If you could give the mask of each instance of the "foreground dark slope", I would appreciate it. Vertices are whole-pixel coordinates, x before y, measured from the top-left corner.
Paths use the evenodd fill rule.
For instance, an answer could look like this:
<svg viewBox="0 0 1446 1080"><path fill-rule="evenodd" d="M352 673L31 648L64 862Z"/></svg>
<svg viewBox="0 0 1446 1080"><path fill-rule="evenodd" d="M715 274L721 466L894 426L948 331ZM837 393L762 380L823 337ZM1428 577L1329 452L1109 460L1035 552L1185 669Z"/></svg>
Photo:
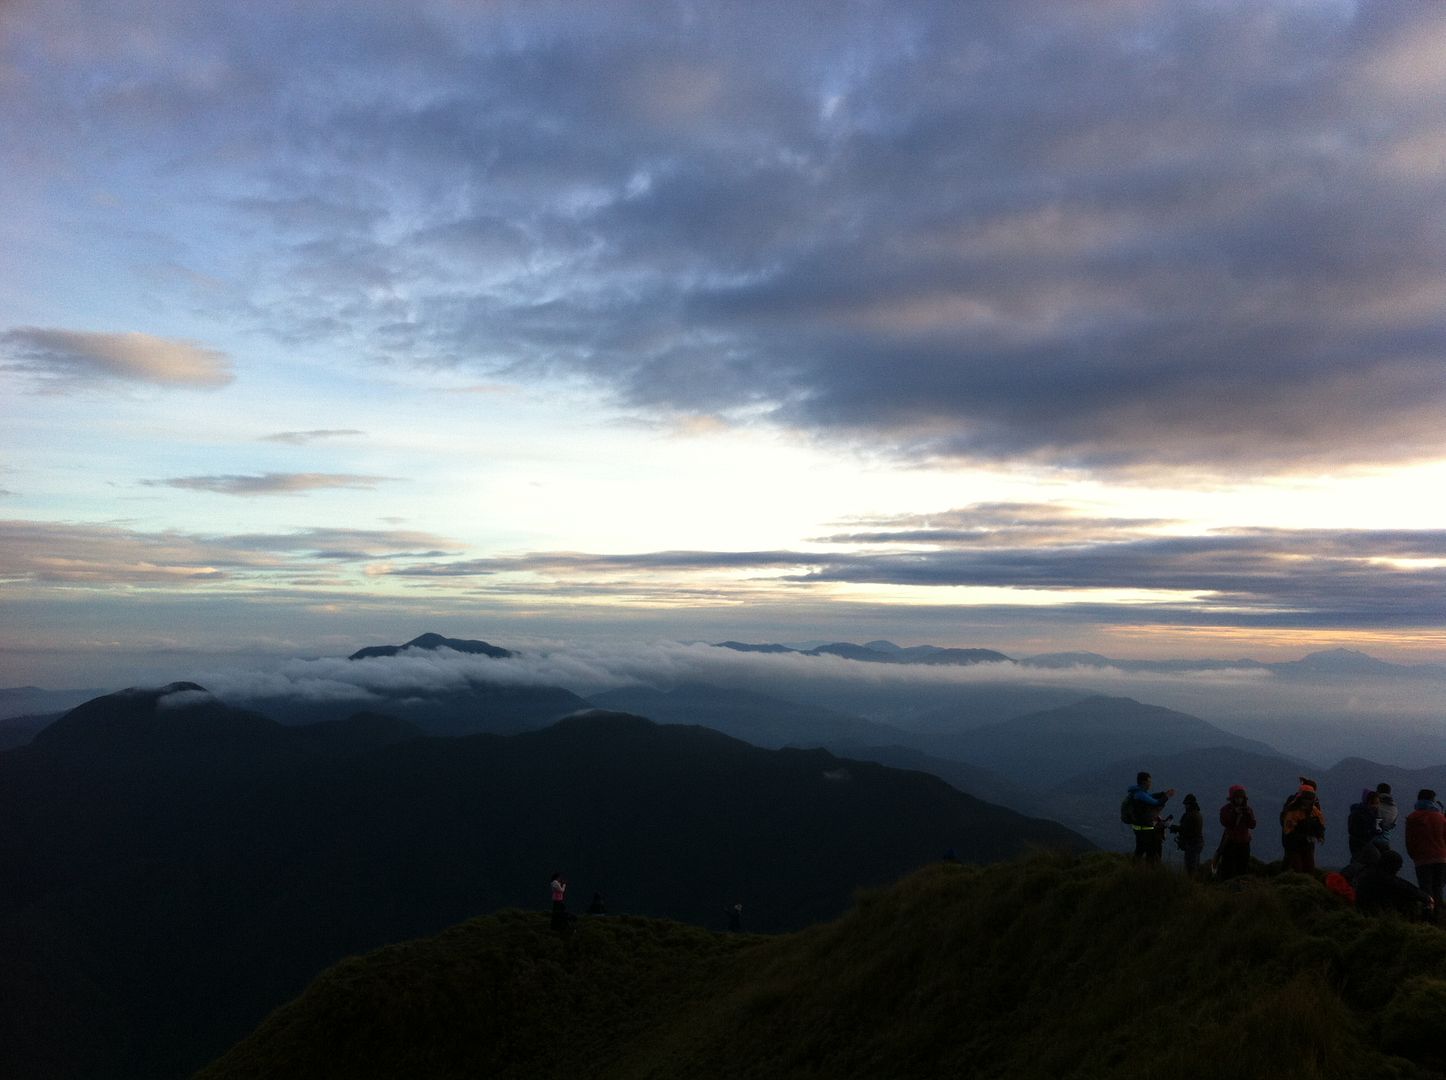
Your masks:
<svg viewBox="0 0 1446 1080"><path fill-rule="evenodd" d="M776 938L719 935L656 920L586 919L568 939L550 932L543 916L512 912L467 922L438 937L391 947L335 966L200 1076L202 1080L320 1077L717 1077L1111 1077L1140 1074L1209 1079L1439 1077L1446 1058L1439 1034L1446 1019L1446 931L1357 916L1311 879L1294 875L1222 889L1096 854L1081 860L1047 856L984 868L938 865L862 898L855 909L835 923Z"/></svg>
<svg viewBox="0 0 1446 1080"><path fill-rule="evenodd" d="M953 848L980 862L1010 857L1033 846L1088 847L1066 829L972 799L930 776L839 759L823 751L767 751L701 728L660 727L633 716L589 715L525 735L425 738L403 723L375 716L297 729L224 705L193 686L180 685L101 698L59 721L31 746L0 755L0 958L0 1027L0 1076L170 1078L199 1067L342 956L425 934L497 907L544 905L548 872L561 867L572 877L576 907L600 888L614 910L718 924L726 904L742 900L754 929L790 929L839 915L856 886L890 881Z"/></svg>

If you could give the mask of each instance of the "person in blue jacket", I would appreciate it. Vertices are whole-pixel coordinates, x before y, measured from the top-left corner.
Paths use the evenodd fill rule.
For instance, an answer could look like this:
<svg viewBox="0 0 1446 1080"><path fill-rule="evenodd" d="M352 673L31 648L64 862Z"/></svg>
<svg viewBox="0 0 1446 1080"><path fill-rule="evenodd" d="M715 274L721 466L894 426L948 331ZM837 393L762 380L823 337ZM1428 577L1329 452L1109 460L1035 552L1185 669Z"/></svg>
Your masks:
<svg viewBox="0 0 1446 1080"><path fill-rule="evenodd" d="M1137 782L1128 789L1128 799L1132 814L1131 824L1135 840L1134 859L1156 864L1161 860L1164 826L1160 819L1159 811L1175 793L1173 788L1156 794L1150 791L1152 776L1147 772L1142 771L1137 774Z"/></svg>

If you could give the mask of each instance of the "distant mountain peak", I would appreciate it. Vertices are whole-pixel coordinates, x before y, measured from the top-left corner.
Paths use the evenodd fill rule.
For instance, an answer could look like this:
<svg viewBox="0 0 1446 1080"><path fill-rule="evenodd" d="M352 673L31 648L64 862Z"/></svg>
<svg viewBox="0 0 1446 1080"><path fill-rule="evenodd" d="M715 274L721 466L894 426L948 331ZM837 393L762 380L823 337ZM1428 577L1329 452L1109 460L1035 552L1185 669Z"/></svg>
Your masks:
<svg viewBox="0 0 1446 1080"><path fill-rule="evenodd" d="M1310 653L1300 660L1274 666L1278 668L1292 669L1329 674L1361 674L1393 672L1400 670L1399 666L1376 658L1358 650L1343 648L1334 648Z"/></svg>
<svg viewBox="0 0 1446 1080"><path fill-rule="evenodd" d="M356 660L380 657L393 657L408 649L419 649L429 651L444 649L466 654L483 655L497 659L511 657L515 654L510 650L479 640L449 638L429 631L399 646L391 645L365 647L351 654L347 659Z"/></svg>
<svg viewBox="0 0 1446 1080"><path fill-rule="evenodd" d="M797 650L781 644L772 643L768 644L753 644L734 641L717 642L715 647L726 648L734 651L745 652L772 653L791 653Z"/></svg>

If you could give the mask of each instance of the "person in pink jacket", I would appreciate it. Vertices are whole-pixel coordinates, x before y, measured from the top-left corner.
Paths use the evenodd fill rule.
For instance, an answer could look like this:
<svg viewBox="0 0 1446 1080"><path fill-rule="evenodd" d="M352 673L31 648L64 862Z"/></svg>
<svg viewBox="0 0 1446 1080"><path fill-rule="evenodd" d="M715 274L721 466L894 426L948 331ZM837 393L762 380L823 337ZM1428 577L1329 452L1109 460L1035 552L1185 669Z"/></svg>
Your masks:
<svg viewBox="0 0 1446 1080"><path fill-rule="evenodd" d="M1415 864L1417 880L1421 890L1432 897L1438 910L1443 902L1443 890L1446 886L1446 814L1432 789L1421 789L1412 813L1406 818L1405 841L1407 852Z"/></svg>

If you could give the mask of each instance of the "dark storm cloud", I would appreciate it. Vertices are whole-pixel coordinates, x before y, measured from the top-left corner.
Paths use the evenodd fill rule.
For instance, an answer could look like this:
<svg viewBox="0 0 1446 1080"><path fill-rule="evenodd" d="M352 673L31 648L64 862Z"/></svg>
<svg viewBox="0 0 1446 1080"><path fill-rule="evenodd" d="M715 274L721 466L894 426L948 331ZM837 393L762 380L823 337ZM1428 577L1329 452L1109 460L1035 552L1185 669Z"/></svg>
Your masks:
<svg viewBox="0 0 1446 1080"><path fill-rule="evenodd" d="M1446 398L1446 80L1446 7L1423 4L1060 1L1026 4L552 5L249 5L197 21L150 3L93 18L63 4L22 6L21 30L88 64L88 78L36 94L37 122L13 132L27 154L69 152L36 140L98 129L114 153L142 135L190 185L200 177L267 251L250 309L280 341L342 345L377 363L471 368L486 376L588 375L636 410L746 414L920 458L1020 459L1073 466L1244 472L1427 457L1443 451Z"/></svg>

